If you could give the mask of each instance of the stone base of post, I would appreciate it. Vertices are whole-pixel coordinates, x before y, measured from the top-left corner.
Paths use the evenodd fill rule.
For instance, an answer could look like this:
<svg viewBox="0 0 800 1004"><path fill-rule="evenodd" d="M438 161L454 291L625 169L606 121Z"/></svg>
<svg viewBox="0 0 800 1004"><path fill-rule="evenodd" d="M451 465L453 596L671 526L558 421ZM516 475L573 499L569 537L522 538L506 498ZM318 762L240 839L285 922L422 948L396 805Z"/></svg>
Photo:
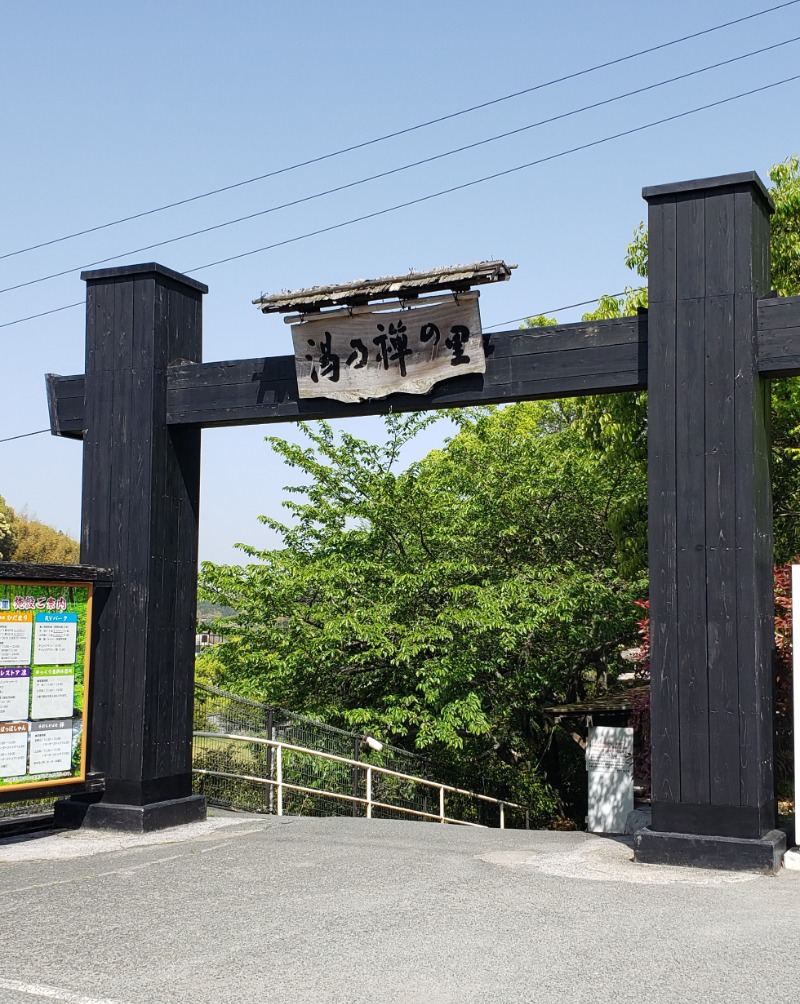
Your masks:
<svg viewBox="0 0 800 1004"><path fill-rule="evenodd" d="M779 872L787 843L786 833L781 830L772 830L759 839L751 839L654 831L646 827L634 834L634 858L637 862L708 868L726 870L755 871L773 874Z"/></svg>
<svg viewBox="0 0 800 1004"><path fill-rule="evenodd" d="M55 802L55 828L77 829L82 828L111 830L138 833L144 833L198 821L205 820L207 812L205 796L194 794L189 796L141 805L134 805L104 802L91 799L72 799Z"/></svg>

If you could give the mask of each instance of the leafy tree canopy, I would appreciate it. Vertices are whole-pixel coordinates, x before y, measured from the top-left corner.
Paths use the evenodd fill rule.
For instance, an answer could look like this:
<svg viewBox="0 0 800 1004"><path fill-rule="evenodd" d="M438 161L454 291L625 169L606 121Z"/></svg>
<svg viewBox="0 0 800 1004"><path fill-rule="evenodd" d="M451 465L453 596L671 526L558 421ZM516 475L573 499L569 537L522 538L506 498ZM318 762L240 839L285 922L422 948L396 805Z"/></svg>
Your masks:
<svg viewBox="0 0 800 1004"><path fill-rule="evenodd" d="M243 549L254 562L246 567L202 565L201 595L238 611L224 631L228 642L214 651L224 667L218 681L238 691L424 749L459 751L488 765L511 764L532 775L544 738L535 708L543 703L583 697L602 678L620 671L619 650L635 638L636 600L645 587L643 572L623 580L616 570L620 542L626 531L612 516L643 488L636 464L618 464L592 449L574 425L572 411L555 402L460 412L458 432L447 445L404 471L396 470L402 447L433 418L388 416L385 442L375 446L345 432L337 438L327 423L304 427L307 447L269 438L273 450L302 475L302 484L292 488L291 523L261 518L284 539L279 550Z"/></svg>
<svg viewBox="0 0 800 1004"><path fill-rule="evenodd" d="M17 545L12 559L21 562L62 564L73 564L79 561L79 543L65 533L39 521L23 513L16 515L15 528L18 538Z"/></svg>
<svg viewBox="0 0 800 1004"><path fill-rule="evenodd" d="M5 504L4 500L0 496L0 560L6 560L30 563L61 564L73 564L79 562L79 543L66 534L29 516L26 511L16 512Z"/></svg>
<svg viewBox="0 0 800 1004"><path fill-rule="evenodd" d="M9 561L16 546L17 539L13 524L14 516L13 510L6 504L4 498L0 495L0 560Z"/></svg>

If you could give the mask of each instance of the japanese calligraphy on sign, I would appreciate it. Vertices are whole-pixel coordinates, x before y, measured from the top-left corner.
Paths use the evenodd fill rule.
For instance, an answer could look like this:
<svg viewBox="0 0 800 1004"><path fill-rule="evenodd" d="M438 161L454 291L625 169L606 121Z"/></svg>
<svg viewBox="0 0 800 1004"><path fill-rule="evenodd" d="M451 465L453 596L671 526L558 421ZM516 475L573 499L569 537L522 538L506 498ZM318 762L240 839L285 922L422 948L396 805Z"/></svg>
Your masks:
<svg viewBox="0 0 800 1004"><path fill-rule="evenodd" d="M468 373L485 373L486 364L477 298L474 294L460 303L453 301L415 308L350 315L323 316L292 326L299 398L323 397L351 403L401 393L425 394L438 382Z"/></svg>

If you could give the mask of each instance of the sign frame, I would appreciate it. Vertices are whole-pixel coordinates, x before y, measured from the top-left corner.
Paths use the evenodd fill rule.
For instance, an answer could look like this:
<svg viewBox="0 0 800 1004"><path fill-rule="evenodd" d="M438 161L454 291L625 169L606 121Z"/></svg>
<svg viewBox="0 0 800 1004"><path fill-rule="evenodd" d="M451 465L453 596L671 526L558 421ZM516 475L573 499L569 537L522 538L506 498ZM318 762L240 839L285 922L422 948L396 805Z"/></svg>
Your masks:
<svg viewBox="0 0 800 1004"><path fill-rule="evenodd" d="M80 632L76 627L76 646L73 666L77 665L82 653L82 698L80 708L81 733L78 746L72 752L72 756L79 749L77 771L65 777L44 777L34 780L0 783L0 804L35 797L46 797L51 794L68 794L86 788L89 771L88 758L88 742L91 677L91 661L94 591L97 583L87 579L59 578L55 576L40 578L33 576L21 577L0 575L0 589L6 588L21 592L27 589L44 589L61 590L86 589L84 638L79 650ZM31 684L28 699L27 717L28 767L30 763L30 737L33 731L31 726L50 719L32 719L30 714L33 697L34 659L35 636L32 636L29 663ZM73 710L77 708L73 695Z"/></svg>
<svg viewBox="0 0 800 1004"><path fill-rule="evenodd" d="M409 302L387 303L360 308L356 307L286 318L292 325L295 370L299 399L322 398L352 404L386 398L395 394L428 395L435 386L458 376L486 373L486 362L478 290L465 293L430 297Z"/></svg>

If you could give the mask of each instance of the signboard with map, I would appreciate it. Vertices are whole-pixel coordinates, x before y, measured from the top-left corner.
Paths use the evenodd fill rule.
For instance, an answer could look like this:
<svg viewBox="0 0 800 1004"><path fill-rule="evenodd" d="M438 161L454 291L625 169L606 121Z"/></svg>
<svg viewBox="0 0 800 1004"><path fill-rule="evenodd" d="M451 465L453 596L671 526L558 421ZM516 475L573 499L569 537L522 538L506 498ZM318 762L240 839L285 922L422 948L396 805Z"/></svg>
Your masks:
<svg viewBox="0 0 800 1004"><path fill-rule="evenodd" d="M92 583L0 580L0 794L85 781L86 772L86 698L88 690Z"/></svg>

